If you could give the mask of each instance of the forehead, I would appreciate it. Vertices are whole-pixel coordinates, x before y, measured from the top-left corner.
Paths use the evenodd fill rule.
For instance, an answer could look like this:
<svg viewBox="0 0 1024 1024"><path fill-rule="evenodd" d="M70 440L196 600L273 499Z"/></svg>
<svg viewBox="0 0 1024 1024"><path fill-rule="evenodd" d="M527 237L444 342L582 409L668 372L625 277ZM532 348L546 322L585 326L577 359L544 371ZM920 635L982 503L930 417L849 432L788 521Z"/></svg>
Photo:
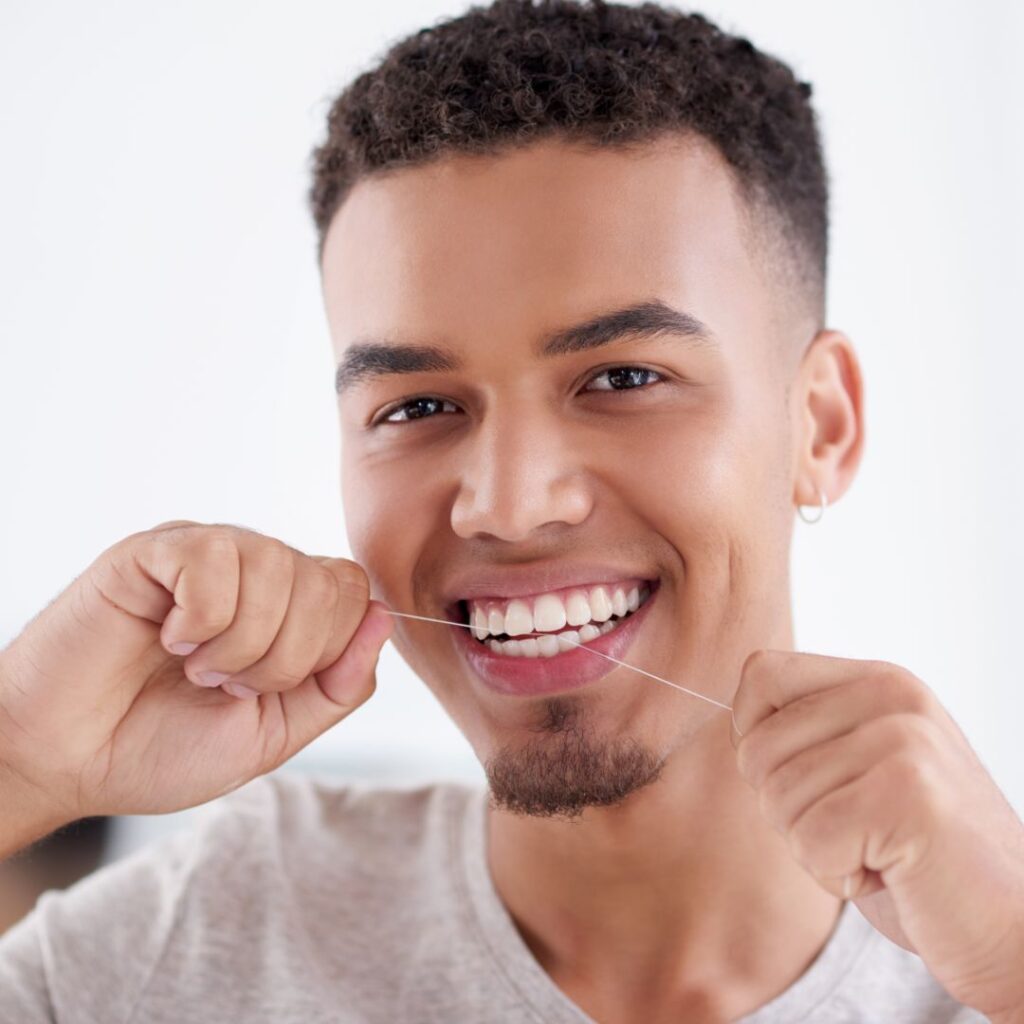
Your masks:
<svg viewBox="0 0 1024 1024"><path fill-rule="evenodd" d="M629 150L584 148L549 139L493 157L454 156L423 167L399 170L359 181L333 219L323 251L323 291L332 335L337 352L360 333L392 330L428 340L431 331L451 337L537 328L655 293L678 301L683 309L703 305L702 319L711 323L717 314L740 317L755 275L745 203L739 198L732 173L715 147L698 137L672 137Z"/></svg>

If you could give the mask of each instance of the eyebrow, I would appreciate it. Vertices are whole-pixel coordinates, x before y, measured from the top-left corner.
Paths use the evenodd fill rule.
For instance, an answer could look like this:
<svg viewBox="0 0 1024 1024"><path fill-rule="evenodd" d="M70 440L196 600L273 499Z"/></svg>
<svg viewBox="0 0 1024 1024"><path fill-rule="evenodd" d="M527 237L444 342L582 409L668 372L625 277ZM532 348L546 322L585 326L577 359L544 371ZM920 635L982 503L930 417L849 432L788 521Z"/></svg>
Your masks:
<svg viewBox="0 0 1024 1024"><path fill-rule="evenodd" d="M661 300L655 299L595 315L587 320L546 334L535 351L543 358L592 349L629 337L651 337L661 334L673 334L697 346L714 346L718 343L710 329L693 315L676 309ZM393 374L454 371L462 367L462 360L444 347L393 342L365 337L350 346L336 369L335 387L338 394L366 380Z"/></svg>

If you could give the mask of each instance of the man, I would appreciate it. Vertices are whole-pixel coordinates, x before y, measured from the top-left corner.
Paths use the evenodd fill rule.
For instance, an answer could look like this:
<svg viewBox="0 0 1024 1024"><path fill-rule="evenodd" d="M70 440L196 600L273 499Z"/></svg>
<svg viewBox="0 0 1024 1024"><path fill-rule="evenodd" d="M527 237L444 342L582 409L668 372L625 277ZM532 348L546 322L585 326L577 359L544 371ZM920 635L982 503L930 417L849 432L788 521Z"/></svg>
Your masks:
<svg viewBox="0 0 1024 1024"><path fill-rule="evenodd" d="M63 895L51 895L0 943L0 989L7 1021L566 1021L1024 1021L1024 834L1020 822L927 685L900 666L794 652L787 569L795 505L828 508L852 483L864 443L861 377L851 340L825 325L827 190L809 88L781 64L702 19L655 6L498 1L404 39L334 102L311 189L328 318L337 355L346 521L355 562L309 557L250 531L174 520L115 544L28 626L0 661L6 853L79 814L170 810L218 797L276 766L371 695L376 654L388 635L466 734L487 770L489 794L451 783L408 789L320 784L278 774L242 788L199 828L109 867Z"/></svg>

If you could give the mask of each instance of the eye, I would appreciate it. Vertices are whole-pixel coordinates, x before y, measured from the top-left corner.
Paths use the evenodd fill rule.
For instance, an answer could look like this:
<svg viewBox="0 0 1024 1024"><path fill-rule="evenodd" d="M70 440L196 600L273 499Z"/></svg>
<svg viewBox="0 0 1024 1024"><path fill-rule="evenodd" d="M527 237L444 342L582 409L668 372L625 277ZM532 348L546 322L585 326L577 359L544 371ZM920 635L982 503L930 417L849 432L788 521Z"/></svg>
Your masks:
<svg viewBox="0 0 1024 1024"><path fill-rule="evenodd" d="M387 422L394 423L431 417L438 412L455 412L458 408L453 402L432 396L422 396L411 399L391 408L379 417L376 422L380 423Z"/></svg>
<svg viewBox="0 0 1024 1024"><path fill-rule="evenodd" d="M630 390L640 388L663 379L656 371L644 367L628 366L609 367L590 378L587 386L582 390L611 391ZM607 380L607 384L592 386L596 381Z"/></svg>

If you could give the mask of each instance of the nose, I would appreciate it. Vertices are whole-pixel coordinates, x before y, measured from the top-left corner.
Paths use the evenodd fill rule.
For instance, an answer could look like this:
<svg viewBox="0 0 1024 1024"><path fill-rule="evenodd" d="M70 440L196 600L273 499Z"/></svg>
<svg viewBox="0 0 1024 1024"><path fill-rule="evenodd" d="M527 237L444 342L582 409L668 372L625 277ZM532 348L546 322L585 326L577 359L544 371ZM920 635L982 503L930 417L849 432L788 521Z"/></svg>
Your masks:
<svg viewBox="0 0 1024 1024"><path fill-rule="evenodd" d="M462 453L463 463L458 492L451 511L452 530L461 538L490 537L512 542L525 540L536 530L549 524L578 525L588 517L593 504L593 497L588 486L584 454L574 450L570 439L546 418L534 417L531 423L522 415L516 417L494 418L481 424Z"/></svg>

